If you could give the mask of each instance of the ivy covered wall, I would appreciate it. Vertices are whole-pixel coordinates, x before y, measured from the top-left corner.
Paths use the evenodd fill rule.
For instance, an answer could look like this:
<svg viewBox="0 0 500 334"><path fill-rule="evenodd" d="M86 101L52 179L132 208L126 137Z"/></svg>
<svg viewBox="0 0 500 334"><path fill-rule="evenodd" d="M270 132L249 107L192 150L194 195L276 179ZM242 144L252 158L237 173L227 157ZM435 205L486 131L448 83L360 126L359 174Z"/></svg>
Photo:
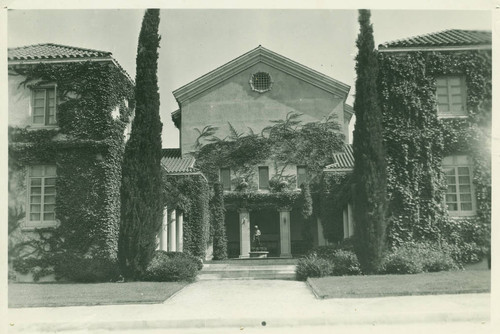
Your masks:
<svg viewBox="0 0 500 334"><path fill-rule="evenodd" d="M47 84L57 84L57 129L33 129L17 126L9 126L9 211L19 213L9 217L9 226L13 226L9 238L9 244L13 251L9 253L9 260L19 272L24 273L44 270L45 275L55 270L56 276L80 280L106 280L117 274L116 265L118 229L120 218L120 199L121 165L124 146L124 132L133 110L133 85L123 72L110 62L82 62L53 65L41 63L37 65L11 68L9 77L21 76L25 79L17 89L24 90ZM56 217L59 227L26 233L27 179L25 175L28 167L36 164L51 164L57 167L56 190ZM37 233L50 232L46 244L50 252L41 252L42 245L35 246L33 240L40 240ZM118 117L113 117L113 111L119 109Z"/></svg>
<svg viewBox="0 0 500 334"><path fill-rule="evenodd" d="M201 174L189 175L170 175L164 172L162 176L165 204L169 208L182 211L184 215L183 232L183 251L202 258L208 257L207 250L211 241L210 234L210 214L209 203L211 196L210 188L206 180Z"/></svg>
<svg viewBox="0 0 500 334"><path fill-rule="evenodd" d="M442 239L452 243L466 237L456 237L473 229L484 232L481 236L469 241L472 247L486 247L489 242L489 233L491 205L491 164L490 160L491 118L491 51L464 51L460 52L429 52L379 53L380 68L379 85L384 120L384 139L387 151L388 167L388 186L391 219L389 227L389 241L392 246L408 241L424 239L433 240ZM445 187L442 169L442 160L445 156L463 154L472 156L475 193L477 200L477 216L454 222L447 212L444 201ZM459 119L438 118L436 103L436 78L444 75L457 75L465 78L467 98L466 103L467 117Z"/></svg>

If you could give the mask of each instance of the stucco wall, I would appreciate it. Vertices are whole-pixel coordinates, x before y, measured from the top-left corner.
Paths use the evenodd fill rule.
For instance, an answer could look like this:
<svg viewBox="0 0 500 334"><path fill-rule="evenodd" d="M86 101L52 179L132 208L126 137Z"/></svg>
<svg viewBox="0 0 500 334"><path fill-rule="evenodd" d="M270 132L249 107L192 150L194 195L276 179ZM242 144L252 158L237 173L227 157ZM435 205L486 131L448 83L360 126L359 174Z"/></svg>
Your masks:
<svg viewBox="0 0 500 334"><path fill-rule="evenodd" d="M20 75L8 75L8 122L9 126L21 127L23 128L31 124L30 103L31 105L31 90L23 85L20 85L26 78Z"/></svg>
<svg viewBox="0 0 500 334"><path fill-rule="evenodd" d="M207 125L220 127L216 135L223 138L229 134L228 121L239 131L248 133L248 126L255 132L259 132L265 127L271 124L270 120L284 119L290 111L303 113L302 122L320 121L325 115L336 114L339 125L344 126L343 99L263 63L259 63L234 75L230 78L185 102L181 106L182 117L180 146L184 155L191 151L198 135L194 128L202 129ZM274 85L270 91L263 93L253 92L249 83L251 75L259 71L270 73Z"/></svg>

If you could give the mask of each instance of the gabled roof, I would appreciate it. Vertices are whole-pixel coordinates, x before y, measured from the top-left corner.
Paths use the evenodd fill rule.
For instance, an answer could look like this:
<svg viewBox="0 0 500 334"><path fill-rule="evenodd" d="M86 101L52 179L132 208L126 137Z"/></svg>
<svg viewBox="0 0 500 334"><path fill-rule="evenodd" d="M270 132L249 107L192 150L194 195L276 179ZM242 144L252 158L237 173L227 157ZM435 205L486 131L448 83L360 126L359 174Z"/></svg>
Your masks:
<svg viewBox="0 0 500 334"><path fill-rule="evenodd" d="M227 63L195 80L172 92L180 106L185 101L201 93L223 81L248 68L256 64L261 62L287 73L331 93L343 98L345 98L350 90L350 86L287 58L263 47L259 45L258 47Z"/></svg>
<svg viewBox="0 0 500 334"><path fill-rule="evenodd" d="M61 62L84 61L88 60L97 61L109 61L115 64L133 84L133 81L128 74L112 56L111 52L76 47L50 43L44 43L42 44L38 44L12 48L8 48L8 61L9 65L26 64L33 64L43 62Z"/></svg>
<svg viewBox="0 0 500 334"><path fill-rule="evenodd" d="M354 167L354 160L352 144L346 144L343 148L343 152L336 153L333 157L335 162L333 164L327 165L324 169L325 172L330 172L351 171Z"/></svg>
<svg viewBox="0 0 500 334"><path fill-rule="evenodd" d="M168 148L166 149L162 149L162 156L161 163L165 171L170 174L191 174L199 172L194 168L195 158L191 157L182 157L180 148Z"/></svg>
<svg viewBox="0 0 500 334"><path fill-rule="evenodd" d="M382 52L407 51L415 49L420 50L443 50L478 49L491 49L492 37L491 31L470 30L451 29L442 31L387 42L379 45L379 51Z"/></svg>

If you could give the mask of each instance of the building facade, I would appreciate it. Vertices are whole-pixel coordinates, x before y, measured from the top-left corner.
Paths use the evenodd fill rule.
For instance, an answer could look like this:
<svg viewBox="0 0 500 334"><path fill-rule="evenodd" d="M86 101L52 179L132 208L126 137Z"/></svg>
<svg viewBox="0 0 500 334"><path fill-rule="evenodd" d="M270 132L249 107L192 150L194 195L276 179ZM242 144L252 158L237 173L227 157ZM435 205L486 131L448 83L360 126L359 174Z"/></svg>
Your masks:
<svg viewBox="0 0 500 334"><path fill-rule="evenodd" d="M489 242L489 234L491 219L491 139L492 91L491 32L452 29L385 43L379 46L380 82L379 86L383 116L385 144L387 150L390 202L392 221L389 231L390 243L395 244L406 240L435 239L439 237L453 244L452 236L461 229L472 235L479 235L486 231L471 247Z"/></svg>
<svg viewBox="0 0 500 334"><path fill-rule="evenodd" d="M9 94L8 111L9 141L9 265L18 272L18 279L28 278L24 275L44 276L53 271L56 258L47 254L64 251L76 259L97 259L103 263L114 263L116 259L120 210L121 161L125 142L130 131L130 120L133 115L133 106L128 104L133 96L133 82L109 52L86 49L54 44L40 44L30 46L8 49L8 90ZM60 268L70 264L68 259L57 259Z"/></svg>
<svg viewBox="0 0 500 334"><path fill-rule="evenodd" d="M172 118L180 133L180 153L183 157L198 156L197 151L212 140L235 140L249 134L257 136L275 121L288 119L292 113L300 116L301 124L321 122L332 117L338 125L337 131L344 145L348 143L348 126L353 113L352 108L345 103L350 87L267 49L260 46L174 91L174 95L180 108L172 113ZM207 177L209 182L221 182L224 189L226 205L226 229L229 257L247 257L254 246L252 242L257 229L261 232L260 242L269 252L269 256L291 257L306 252L307 234L309 246L325 244L321 223L316 219L307 225L301 216L297 205L274 205L257 204L258 200L266 201L279 195L280 191L273 190L273 181L278 177L290 177L286 193L293 197L299 197L301 184L319 175L314 175L303 165L263 158L259 161L234 163L229 161L222 162L215 173L208 171L202 162L197 165ZM329 158L330 164L329 172L336 172L336 167L332 164L336 152L332 151ZM202 135L207 128L211 132L210 138Z"/></svg>
<svg viewBox="0 0 500 334"><path fill-rule="evenodd" d="M179 108L171 114L180 136L179 149L163 149L162 162L166 195L164 223L158 234L159 250L185 251L210 260L217 236L227 244L229 258L244 258L252 256L289 257L305 254L310 248L349 239L356 233L351 196L352 192L353 149L349 142L349 124L354 111L346 102L349 86L260 46L174 91ZM55 258L46 255L61 249L72 256L66 264L58 258L58 268L85 268L87 259L98 260L103 278L116 262L120 212L121 159L133 115L133 82L108 52L50 44L9 49L8 59L9 73L9 266L23 279L42 277L53 271ZM461 232L476 235L472 248L488 243L491 220L491 32L455 30L441 32L385 43L379 46L379 88L388 166L388 189L390 206L389 243L394 246L406 241L442 239L452 243ZM223 188L224 214L223 228L214 226L211 204L214 183Z"/></svg>

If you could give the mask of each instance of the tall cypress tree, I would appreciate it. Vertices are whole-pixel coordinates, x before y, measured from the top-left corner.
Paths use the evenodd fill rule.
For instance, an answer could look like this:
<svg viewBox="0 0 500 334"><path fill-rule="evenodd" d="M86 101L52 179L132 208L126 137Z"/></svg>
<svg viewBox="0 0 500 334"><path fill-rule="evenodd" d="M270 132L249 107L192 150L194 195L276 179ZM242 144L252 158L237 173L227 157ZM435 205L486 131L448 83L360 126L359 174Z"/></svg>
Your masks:
<svg viewBox="0 0 500 334"><path fill-rule="evenodd" d="M126 145L122 173L121 202L121 222L119 234L118 254L121 269L124 276L128 279L136 279L140 278L152 256L156 246L156 236L162 224L162 216L161 167L160 163L162 146L161 139L162 126L159 113L159 98L157 72L158 62L158 50L160 38L158 33L159 19L159 9L148 9L144 16L138 42L136 64L135 113L130 138Z"/></svg>
<svg viewBox="0 0 500 334"><path fill-rule="evenodd" d="M358 53L356 57L356 71L357 75L354 108L356 120L353 138L353 146L355 163L354 174L355 190L353 196L356 245L356 252L365 273L373 273L377 271L380 265L385 244L387 202L386 198L387 186L385 150L383 144L382 114L379 106L377 86L378 64L373 35L373 28L370 22L370 10L359 10L360 31L357 41Z"/></svg>

